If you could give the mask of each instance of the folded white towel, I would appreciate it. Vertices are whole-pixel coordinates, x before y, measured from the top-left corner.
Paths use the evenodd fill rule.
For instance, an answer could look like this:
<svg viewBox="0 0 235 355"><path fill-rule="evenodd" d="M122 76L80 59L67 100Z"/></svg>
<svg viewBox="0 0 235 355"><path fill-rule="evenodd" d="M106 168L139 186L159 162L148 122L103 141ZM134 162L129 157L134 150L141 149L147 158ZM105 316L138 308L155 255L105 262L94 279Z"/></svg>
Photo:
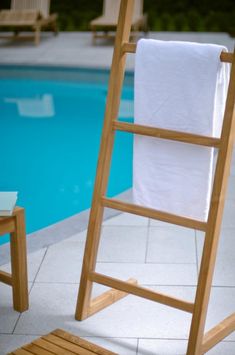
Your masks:
<svg viewBox="0 0 235 355"><path fill-rule="evenodd" d="M182 42L168 42L142 39L138 42L136 55L135 74L135 123L150 126L210 136L220 137L229 73L228 65L220 63L220 54L227 49L217 45ZM212 183L213 149L194 145L135 135L134 144L133 179L133 194L135 203L159 210L200 220L207 220Z"/></svg>

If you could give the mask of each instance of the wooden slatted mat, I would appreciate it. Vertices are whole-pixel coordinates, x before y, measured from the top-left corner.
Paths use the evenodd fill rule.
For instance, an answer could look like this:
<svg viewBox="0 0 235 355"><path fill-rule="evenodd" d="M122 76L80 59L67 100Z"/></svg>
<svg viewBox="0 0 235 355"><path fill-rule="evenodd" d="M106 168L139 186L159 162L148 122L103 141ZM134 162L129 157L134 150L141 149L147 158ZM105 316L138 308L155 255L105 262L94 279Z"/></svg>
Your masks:
<svg viewBox="0 0 235 355"><path fill-rule="evenodd" d="M54 354L59 355L75 355L73 354L82 355L92 355L96 354L101 355L119 355L87 341L60 329L57 329L52 332L35 340L31 343L23 346L21 348L17 349L7 355L28 355L32 354L37 355L50 355Z"/></svg>

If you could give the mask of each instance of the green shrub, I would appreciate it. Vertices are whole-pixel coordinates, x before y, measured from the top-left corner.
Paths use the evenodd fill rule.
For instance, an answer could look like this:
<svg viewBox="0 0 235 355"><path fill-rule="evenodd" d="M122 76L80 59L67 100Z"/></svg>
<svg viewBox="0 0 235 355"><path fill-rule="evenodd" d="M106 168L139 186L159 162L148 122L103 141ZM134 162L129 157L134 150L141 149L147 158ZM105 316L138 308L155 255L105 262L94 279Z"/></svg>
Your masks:
<svg viewBox="0 0 235 355"><path fill-rule="evenodd" d="M175 22L175 25L176 31L189 31L189 29L188 20L186 15L182 13L177 13L174 18Z"/></svg>
<svg viewBox="0 0 235 355"><path fill-rule="evenodd" d="M148 15L148 26L150 30L159 31L220 31L235 34L235 11L234 0L206 0L202 1L182 0L144 0L144 10ZM61 0L51 0L51 12L58 12L59 27L61 31L85 31L89 30L89 24L92 19L100 15L102 11L103 0L71 0L67 1ZM0 9L10 7L10 0L0 0Z"/></svg>

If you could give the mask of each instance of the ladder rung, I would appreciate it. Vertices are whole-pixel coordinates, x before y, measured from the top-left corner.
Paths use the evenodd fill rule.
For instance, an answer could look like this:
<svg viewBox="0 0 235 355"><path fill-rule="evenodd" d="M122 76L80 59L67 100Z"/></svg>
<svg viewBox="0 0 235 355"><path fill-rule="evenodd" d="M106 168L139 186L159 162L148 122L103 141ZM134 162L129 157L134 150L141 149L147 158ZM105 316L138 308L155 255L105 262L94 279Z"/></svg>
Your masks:
<svg viewBox="0 0 235 355"><path fill-rule="evenodd" d="M169 306L175 308L191 313L193 312L194 304L183 300L179 299L160 293L153 291L143 287L134 285L127 282L123 281L101 274L94 272L89 272L89 279L94 282L116 289L131 294L144 298Z"/></svg>
<svg viewBox="0 0 235 355"><path fill-rule="evenodd" d="M136 47L137 47L136 43L132 43L128 42L130 43L126 42L128 43L123 43L122 48L122 54L129 53L135 53L136 51Z"/></svg>
<svg viewBox="0 0 235 355"><path fill-rule="evenodd" d="M136 51L136 44L134 43L124 43L122 46L122 54L129 53L135 53ZM233 61L234 56L233 53L229 52L222 52L220 56L220 60L223 62L225 62L232 63Z"/></svg>
<svg viewBox="0 0 235 355"><path fill-rule="evenodd" d="M165 139L182 142L205 146L214 147L219 148L221 142L219 138L208 137L195 134L171 130L164 129L153 127L136 124L115 121L113 124L114 129L121 131L124 131L142 135L160 138Z"/></svg>
<svg viewBox="0 0 235 355"><path fill-rule="evenodd" d="M202 231L206 231L207 223L189 218L176 215L165 212L160 211L125 202L119 200L102 197L101 201L104 207L120 210L120 211L134 214L139 215L150 218L156 219L161 221L178 225Z"/></svg>
<svg viewBox="0 0 235 355"><path fill-rule="evenodd" d="M2 282L8 285L12 285L12 275L4 271L0 271L0 282Z"/></svg>
<svg viewBox="0 0 235 355"><path fill-rule="evenodd" d="M93 299L91 301L88 311L88 316L90 316L96 313L110 305L127 296L129 294L128 293L115 289L112 288L107 291ZM137 285L137 280L133 278L130 278L125 282Z"/></svg>

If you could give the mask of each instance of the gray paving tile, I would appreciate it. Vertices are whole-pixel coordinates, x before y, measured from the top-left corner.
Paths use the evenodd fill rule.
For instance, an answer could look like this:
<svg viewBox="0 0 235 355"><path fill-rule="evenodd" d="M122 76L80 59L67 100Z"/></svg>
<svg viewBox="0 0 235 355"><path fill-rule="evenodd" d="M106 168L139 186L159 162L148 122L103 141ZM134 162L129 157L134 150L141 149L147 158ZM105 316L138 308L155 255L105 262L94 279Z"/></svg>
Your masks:
<svg viewBox="0 0 235 355"><path fill-rule="evenodd" d="M74 314L77 291L77 285L57 284L37 284L33 287L31 298L30 310L21 315L15 331L16 334L41 334L46 333L57 327L60 327L81 336L108 337L143 338L187 339L190 322L190 315L186 313L130 295L102 311L83 321L79 322L74 320ZM208 314L207 329L214 325L232 312L234 311L234 303L235 289L230 290L221 288L214 288L212 292L212 296ZM190 287L160 287L160 291L184 299L192 300L194 296L194 289ZM234 341L234 335L230 335L229 339Z"/></svg>
<svg viewBox="0 0 235 355"><path fill-rule="evenodd" d="M133 214L127 213L123 213L119 215L110 219L109 219L102 224L105 226L148 226L148 223L149 219L145 217L139 216Z"/></svg>
<svg viewBox="0 0 235 355"><path fill-rule="evenodd" d="M189 324L191 316L184 312L169 308L141 298L130 295L109 307L87 319L81 322L75 321L74 316L78 285L69 284L34 284L31 294L30 310L22 314L15 330L15 334L41 334L46 333L55 328L62 328L78 335L83 336L126 338L152 337L169 338L187 338L188 334ZM194 296L194 289L190 287L158 287L158 291L175 295L177 297L192 300Z"/></svg>
<svg viewBox="0 0 235 355"><path fill-rule="evenodd" d="M234 239L235 233L235 228L233 229L223 229L221 233L219 244L214 276L213 281L213 285L220 286L235 286L235 237ZM197 231L198 258L198 262L200 263L202 251L204 240L203 233Z"/></svg>
<svg viewBox="0 0 235 355"><path fill-rule="evenodd" d="M82 264L84 249L84 242L78 241L65 241L60 243L53 245L49 247L36 279L36 282L74 282L78 283L80 279L81 266Z"/></svg>
<svg viewBox="0 0 235 355"><path fill-rule="evenodd" d="M231 288L213 287L211 293L210 302L209 304L207 320L206 325L206 330L209 330L228 316L235 312L234 311L235 287ZM227 340L235 341L235 332L231 333L226 339Z"/></svg>
<svg viewBox="0 0 235 355"><path fill-rule="evenodd" d="M124 281L130 278L137 278L138 283L146 285L195 285L197 281L197 272L195 264L148 264L126 263L97 263L97 272L102 273L106 275L124 280Z"/></svg>
<svg viewBox="0 0 235 355"><path fill-rule="evenodd" d="M185 355L187 350L187 341L183 340L175 340L167 339L169 340L153 339L140 339L139 342L138 355ZM206 353L209 355L233 355L235 347L235 342L222 342L208 352Z"/></svg>
<svg viewBox="0 0 235 355"><path fill-rule="evenodd" d="M228 190L226 195L226 199L227 199L231 200L229 199L235 200L235 176L231 175L229 179Z"/></svg>
<svg viewBox="0 0 235 355"><path fill-rule="evenodd" d="M207 355L230 355L234 354L235 348L235 342L229 342L225 341L216 345L214 348L207 352Z"/></svg>
<svg viewBox="0 0 235 355"><path fill-rule="evenodd" d="M102 230L101 240L100 245L98 256L98 261L103 262L144 262L145 258L147 239L147 227L137 226L139 227L119 226L121 227L111 226L104 226Z"/></svg>
<svg viewBox="0 0 235 355"><path fill-rule="evenodd" d="M5 355L9 352L10 352L24 345L25 344L32 342L38 336L20 335L1 335L0 333L0 355Z"/></svg>
<svg viewBox="0 0 235 355"><path fill-rule="evenodd" d="M174 227L165 228L163 227L150 227L149 232L149 238L147 254L147 262L170 263L196 263L195 252L195 244L194 231L186 228L176 226Z"/></svg>
<svg viewBox="0 0 235 355"><path fill-rule="evenodd" d="M175 225L168 223L159 221L159 220L150 219L150 226L153 227L159 227L174 228L175 226Z"/></svg>
<svg viewBox="0 0 235 355"><path fill-rule="evenodd" d="M139 342L138 351L137 355L184 355L186 354L187 346L187 341L183 340L173 340L169 339L165 340L159 339L140 339Z"/></svg>
<svg viewBox="0 0 235 355"><path fill-rule="evenodd" d="M75 234L72 236L64 240L65 242L69 241L67 242L85 242L87 233L87 230L84 230L83 232ZM63 242L62 240L61 244Z"/></svg>
<svg viewBox="0 0 235 355"><path fill-rule="evenodd" d="M235 176L235 149L234 147L233 152L231 166L230 174L233 176Z"/></svg>
<svg viewBox="0 0 235 355"><path fill-rule="evenodd" d="M28 268L28 280L29 282L33 282L35 277L37 273L44 256L46 251L46 249L45 248L36 252L28 254L27 258ZM11 267L9 263L0 267L4 271L11 272Z"/></svg>
<svg viewBox="0 0 235 355"><path fill-rule="evenodd" d="M34 284L30 296L30 309L22 314L14 332L16 334L40 335L48 333L54 329L59 328L66 329L66 324L71 324L75 323L74 316L76 302L76 298L78 289L78 285L64 284Z"/></svg>
<svg viewBox="0 0 235 355"><path fill-rule="evenodd" d="M36 282L79 282L84 250L84 238L84 234L80 234L65 241L53 245L49 247L36 279ZM143 227L139 228L135 227L116 227L108 226L103 228L100 246L98 257L98 261L109 262L144 262L146 246L147 228ZM133 245L139 246L133 249Z"/></svg>
<svg viewBox="0 0 235 355"><path fill-rule="evenodd" d="M12 332L19 317L20 313L17 312L13 310L12 297L12 289L10 286L0 283L0 333L12 333Z"/></svg>
<svg viewBox="0 0 235 355"><path fill-rule="evenodd" d="M225 205L223 219L222 224L222 228L235 228L235 200L232 200L228 199L227 201L226 199Z"/></svg>
<svg viewBox="0 0 235 355"><path fill-rule="evenodd" d="M108 338L88 337L87 340L105 348L106 349L118 353L116 354L125 355L136 355L137 347L137 339L119 338Z"/></svg>

